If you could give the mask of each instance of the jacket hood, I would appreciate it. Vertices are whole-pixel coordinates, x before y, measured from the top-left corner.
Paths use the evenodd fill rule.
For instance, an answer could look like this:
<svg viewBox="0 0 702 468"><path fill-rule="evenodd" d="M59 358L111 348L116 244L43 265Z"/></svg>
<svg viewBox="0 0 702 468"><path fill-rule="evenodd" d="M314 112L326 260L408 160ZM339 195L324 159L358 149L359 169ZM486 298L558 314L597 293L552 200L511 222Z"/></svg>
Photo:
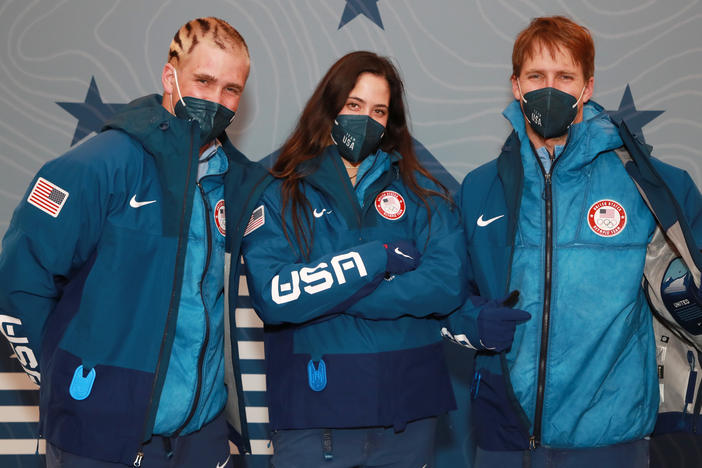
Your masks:
<svg viewBox="0 0 702 468"><path fill-rule="evenodd" d="M113 116L103 127L102 131L113 129L123 131L141 143L147 151L156 157L168 155L176 155L182 153L183 149L180 145L190 133L192 128L192 123L178 118L167 111L161 104L162 96L157 94L152 94L131 101L123 110ZM180 137L174 138L174 134Z"/></svg>

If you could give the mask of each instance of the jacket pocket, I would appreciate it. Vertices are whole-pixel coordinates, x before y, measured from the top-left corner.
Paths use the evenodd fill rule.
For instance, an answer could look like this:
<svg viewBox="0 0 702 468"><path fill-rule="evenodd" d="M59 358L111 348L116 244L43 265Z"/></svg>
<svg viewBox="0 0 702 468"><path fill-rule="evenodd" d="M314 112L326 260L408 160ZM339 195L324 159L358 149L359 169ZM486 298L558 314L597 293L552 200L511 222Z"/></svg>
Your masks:
<svg viewBox="0 0 702 468"><path fill-rule="evenodd" d="M524 450L528 449L528 432L520 416L515 410L516 401L509 397L503 375L493 373L485 369L479 369L475 372L471 391L473 424L476 429L477 444L484 450Z"/></svg>

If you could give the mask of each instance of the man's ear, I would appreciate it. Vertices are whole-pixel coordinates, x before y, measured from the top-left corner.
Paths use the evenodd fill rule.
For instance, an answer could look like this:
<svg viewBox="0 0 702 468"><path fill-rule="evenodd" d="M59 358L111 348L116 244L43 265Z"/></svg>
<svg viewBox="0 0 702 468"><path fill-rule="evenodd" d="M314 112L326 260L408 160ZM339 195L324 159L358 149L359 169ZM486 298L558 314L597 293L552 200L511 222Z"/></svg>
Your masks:
<svg viewBox="0 0 702 468"><path fill-rule="evenodd" d="M520 101L522 97L520 92L519 87L517 80L517 78L513 74L510 79L511 81L513 94L514 98Z"/></svg>
<svg viewBox="0 0 702 468"><path fill-rule="evenodd" d="M594 77L590 77L590 78L586 80L585 88L583 92L582 104L583 103L584 104L588 102L592 96L594 91Z"/></svg>
<svg viewBox="0 0 702 468"><path fill-rule="evenodd" d="M163 90L165 94L173 95L176 91L175 78L175 68L171 63L166 63L163 68L161 77Z"/></svg>

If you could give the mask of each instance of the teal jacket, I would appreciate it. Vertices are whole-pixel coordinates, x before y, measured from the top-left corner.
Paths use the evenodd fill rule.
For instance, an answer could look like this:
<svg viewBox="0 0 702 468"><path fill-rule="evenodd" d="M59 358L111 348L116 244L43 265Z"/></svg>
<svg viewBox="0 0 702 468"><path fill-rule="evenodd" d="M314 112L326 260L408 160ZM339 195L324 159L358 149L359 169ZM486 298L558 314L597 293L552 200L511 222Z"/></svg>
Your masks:
<svg viewBox="0 0 702 468"><path fill-rule="evenodd" d="M132 464L142 443L150 438L169 361L179 309L197 173L199 141L197 124L176 118L162 108L158 94L134 100L106 126L103 132L42 167L16 211L5 236L0 257L0 315L13 324L14 339L10 340L27 372L40 382L40 432L47 440L64 450L91 458ZM251 211L268 180L266 170L246 159L223 135L219 136L228 158L229 170L224 177L224 198L226 202L226 251L231 253L229 300L231 324L237 297L240 241ZM51 183L52 194L35 187L40 178ZM52 196L54 205L43 205Z"/></svg>
<svg viewBox="0 0 702 468"><path fill-rule="evenodd" d="M601 107L591 102L585 106L583 122L571 126L566 147L553 164L551 174L546 176L528 138L519 104L515 101L504 111L514 128L499 157L466 175L459 197L471 266L468 270L474 292L487 299L501 299L509 290L520 290L518 308L530 312L533 318L517 327L513 345L507 354L477 353L472 394L472 410L479 446L489 450L522 450L533 444L565 448L591 447L614 444L644 437L652 431L658 405L658 390L651 313L641 284L647 247L655 230L655 219L614 150L623 144L618 130ZM700 230L700 195L687 173L651 158L653 165L672 189L690 222ZM474 308L468 307L462 313L477 314L480 309L479 300ZM488 224L477 220L500 217Z"/></svg>

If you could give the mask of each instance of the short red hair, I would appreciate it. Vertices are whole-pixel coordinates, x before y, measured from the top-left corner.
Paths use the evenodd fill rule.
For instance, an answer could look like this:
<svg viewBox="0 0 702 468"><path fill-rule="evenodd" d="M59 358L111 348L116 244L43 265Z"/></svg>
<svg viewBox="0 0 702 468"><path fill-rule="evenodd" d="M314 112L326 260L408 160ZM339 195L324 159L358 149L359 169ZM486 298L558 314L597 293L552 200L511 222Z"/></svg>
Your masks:
<svg viewBox="0 0 702 468"><path fill-rule="evenodd" d="M520 32L515 41L512 54L513 76L518 77L525 61L533 56L537 46L546 47L554 58L558 50L569 52L576 64L580 65L585 79L588 79L594 75L594 65L595 51L593 39L588 29L563 16L535 17L526 29Z"/></svg>

